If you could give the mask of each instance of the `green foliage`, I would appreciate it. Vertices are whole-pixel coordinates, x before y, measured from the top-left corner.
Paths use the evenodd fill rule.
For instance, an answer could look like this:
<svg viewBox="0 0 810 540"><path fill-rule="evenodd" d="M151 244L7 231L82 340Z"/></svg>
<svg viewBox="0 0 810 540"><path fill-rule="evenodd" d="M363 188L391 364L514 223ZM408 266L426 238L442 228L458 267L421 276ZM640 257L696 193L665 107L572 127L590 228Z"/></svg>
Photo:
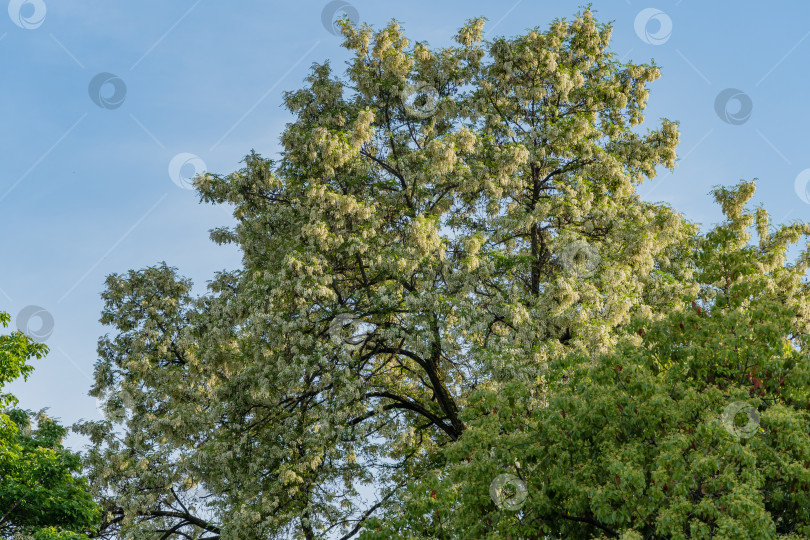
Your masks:
<svg viewBox="0 0 810 540"><path fill-rule="evenodd" d="M92 499L85 479L79 476L82 467L79 455L64 449L61 442L67 430L41 412L35 415L27 411L11 408L18 403L13 394L0 394L0 538L32 538L38 540L69 540L85 538L100 522L100 509ZM34 343L19 331L8 335L0 335L0 388L20 376L27 378L33 368L26 362L32 358L42 358L47 352L45 345ZM0 325L7 327L9 315L0 311Z"/></svg>
<svg viewBox="0 0 810 540"><path fill-rule="evenodd" d="M106 537L314 538L327 536L490 538L561 536L757 537L804 531L806 377L801 342L806 332L805 255L797 266L784 266L784 249L807 230L797 225L768 233L767 213L742 211L754 185L716 191L729 222L705 235L666 205L643 202L634 188L662 168L675 167L678 125L666 119L642 133L648 83L660 76L654 65L619 62L608 49L611 30L586 11L513 38L482 39L484 19L471 19L458 31L454 46L436 50L408 40L394 21L377 31L344 23L345 47L354 53L344 79L334 77L328 63L313 66L305 88L284 95L294 119L280 136L284 148L278 161L249 153L242 169L228 175L203 175L194 180L202 201L232 206L237 225L210 232L215 243L235 243L243 253L242 267L217 274L202 297L191 296L191 283L165 264L107 277L102 320L112 331L101 339L92 395L104 400L108 419L75 426L94 442L84 461L105 514ZM761 413L761 433L742 439L744 427L715 421L735 401L748 402ZM748 247L747 229L756 222L760 247ZM373 487L373 501L360 496Z"/></svg>
<svg viewBox="0 0 810 540"><path fill-rule="evenodd" d="M20 377L26 378L34 368L25 361L33 357L40 358L48 351L44 345L34 343L21 333L17 332L10 335L0 335L0 389L6 384ZM16 398L12 395L5 393L0 393L0 407L13 406L17 404ZM4 312L0 312L0 327L6 328L10 320L10 315Z"/></svg>
<svg viewBox="0 0 810 540"><path fill-rule="evenodd" d="M636 318L630 326L634 331L611 352L599 356L563 355L549 365L548 380L553 381L544 399L537 399L537 388L518 382L476 395L466 412L468 428L460 441L444 450L445 462L429 479L414 483L386 515L370 523L365 538L417 537L454 538L598 538L807 538L810 534L810 364L807 310L810 305L810 289L803 279L808 268L810 243L793 264L785 264L787 246L810 233L810 225L793 224L769 232L766 211L746 212L743 205L753 194L754 183L744 183L734 189L717 189L716 196L729 220L701 237L695 255L698 296L686 299L663 319ZM491 483L500 474L514 474L516 486L525 486L526 497L511 508L496 505L517 493L490 496ZM749 245L747 229L757 220L759 246Z"/></svg>

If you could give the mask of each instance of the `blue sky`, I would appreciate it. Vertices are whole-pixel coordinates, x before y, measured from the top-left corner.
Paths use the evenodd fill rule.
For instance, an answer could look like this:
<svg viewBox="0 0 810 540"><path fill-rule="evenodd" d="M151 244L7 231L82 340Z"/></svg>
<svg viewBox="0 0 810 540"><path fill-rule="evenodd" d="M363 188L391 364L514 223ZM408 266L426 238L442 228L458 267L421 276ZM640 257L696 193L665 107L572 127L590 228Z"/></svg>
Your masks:
<svg viewBox="0 0 810 540"><path fill-rule="evenodd" d="M66 424L100 416L94 399L88 396L97 339L107 330L98 323L104 276L165 261L193 279L200 293L215 271L239 266L238 251L209 242L208 229L233 222L226 208L201 205L182 179L198 168L220 173L232 172L251 149L268 156L277 155L280 132L291 117L281 106L283 91L300 88L313 62L329 60L339 73L349 56L321 19L328 2L305 0L295 2L183 0L160 2L11 0L7 15L0 9L0 288L0 309L12 314L14 325L27 318L34 333L45 319L49 353L26 383L14 382L9 388L29 410L47 407ZM654 4L632 0L594 1L598 19L614 23L612 49L620 57L643 63L655 59L663 77L653 84L646 119L655 125L662 116L680 122L682 138L678 168L644 184L639 191L648 200L665 201L706 227L721 217L708 194L712 186L759 178L756 202L764 204L776 222L810 218L803 172L810 167L807 71L810 66L810 4L798 1L767 4L763 2L709 3L692 0L663 0ZM467 18L487 16L486 37L513 35L575 13L580 2L523 0L506 2L458 0L397 2L350 0L360 19L379 28L393 17L402 23L409 38L444 47ZM72 435L68 442L75 446L82 442Z"/></svg>

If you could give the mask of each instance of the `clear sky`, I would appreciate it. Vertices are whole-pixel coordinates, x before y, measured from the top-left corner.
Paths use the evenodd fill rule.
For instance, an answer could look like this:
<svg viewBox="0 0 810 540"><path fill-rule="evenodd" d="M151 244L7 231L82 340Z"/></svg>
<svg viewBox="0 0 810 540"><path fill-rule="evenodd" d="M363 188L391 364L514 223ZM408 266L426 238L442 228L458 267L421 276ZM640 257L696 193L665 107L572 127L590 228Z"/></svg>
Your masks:
<svg viewBox="0 0 810 540"><path fill-rule="evenodd" d="M208 238L209 228L233 223L228 209L201 205L185 179L199 169L220 173L232 172L251 148L264 155L276 156L280 132L291 117L281 106L283 91L300 88L313 63L329 60L340 73L349 55L324 23L324 11L340 6L319 0L216 2L212 0L176 0L169 2L10 0L7 15L0 9L0 284L0 307L52 349L27 382L9 385L25 409L45 408L68 425L81 418L99 418L95 400L88 396L98 337L107 331L99 322L104 276L165 261L193 279L200 293L215 271L240 265L236 249L214 245ZM623 59L657 62L663 77L651 85L647 120L656 125L661 117L680 121L681 139L679 167L643 185L639 191L647 200L666 201L706 228L721 219L708 194L712 186L759 178L756 202L764 204L775 221L810 220L810 203L804 187L810 180L810 138L807 82L810 65L810 2L732 2L597 0L592 4L600 21L614 21L612 49ZM545 29L554 17L573 17L581 2L547 1L411 0L407 2L352 0L341 7L378 28L395 17L411 40L445 46L467 18L487 16L486 37L517 34L534 27ZM81 442L75 435L67 441L74 446Z"/></svg>

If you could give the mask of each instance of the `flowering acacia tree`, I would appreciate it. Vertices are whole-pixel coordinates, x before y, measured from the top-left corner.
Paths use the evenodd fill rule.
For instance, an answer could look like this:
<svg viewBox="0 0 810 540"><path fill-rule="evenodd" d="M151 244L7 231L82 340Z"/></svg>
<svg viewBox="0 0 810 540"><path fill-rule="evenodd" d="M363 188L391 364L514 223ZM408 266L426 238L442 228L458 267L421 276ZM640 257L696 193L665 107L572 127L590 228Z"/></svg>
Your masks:
<svg viewBox="0 0 810 540"><path fill-rule="evenodd" d="M771 230L765 210L747 211L744 205L754 193L754 183L744 183L734 188L714 191L728 220L701 238L695 254L697 295L687 297L665 317L654 320L635 317L630 326L634 329L614 350L602 355L563 354L551 363L548 405L537 402L526 384L506 384L494 390L476 391L463 415L468 429L457 444L444 448L445 466L421 477L393 501L387 513L370 521L364 538L419 537L444 538L621 538L625 539L746 538L808 538L810 533L810 288L804 278L810 264L810 242L793 263L787 263L787 248L810 233L810 225L794 224ZM749 245L751 225L756 227L759 245Z"/></svg>
<svg viewBox="0 0 810 540"><path fill-rule="evenodd" d="M18 402L12 394L0 392L0 538L32 538L38 540L69 540L86 538L100 522L100 510L89 491L86 480L79 476L81 469L81 457L63 448L61 441L68 430L41 412L37 415L15 408ZM0 390L6 384L20 377L26 378L34 368L26 363L33 358L42 358L47 352L47 346L33 342L19 331L8 335L0 335ZM0 312L0 327L5 328L10 320L8 313Z"/></svg>
<svg viewBox="0 0 810 540"><path fill-rule="evenodd" d="M95 442L87 463L108 512L108 531L133 536L155 533L229 538L355 536L370 517L386 509L398 489L443 463L441 448L458 443L466 429L464 412L474 391L522 379L544 393L547 362L565 351L600 352L613 346L634 315L653 317L672 308L689 287L689 243L696 229L666 206L641 202L634 188L659 167L674 167L677 126L668 120L641 134L648 82L659 76L656 66L618 62L608 50L611 30L587 12L511 39L482 40L483 19L472 19L459 30L455 46L432 50L420 42L411 47L395 22L378 31L344 22L345 46L354 53L344 79L333 77L329 64L315 65L306 88L285 94L285 103L295 117L282 134L283 151L278 161L248 154L244 168L227 176L203 175L194 182L204 202L233 204L237 226L211 231L215 242L237 244L243 252L243 267L217 275L202 298L190 297L190 283L165 265L108 277L102 321L116 331L101 340L93 396L106 396L111 419L122 422L122 433L114 433L109 422L89 422L77 427Z"/></svg>

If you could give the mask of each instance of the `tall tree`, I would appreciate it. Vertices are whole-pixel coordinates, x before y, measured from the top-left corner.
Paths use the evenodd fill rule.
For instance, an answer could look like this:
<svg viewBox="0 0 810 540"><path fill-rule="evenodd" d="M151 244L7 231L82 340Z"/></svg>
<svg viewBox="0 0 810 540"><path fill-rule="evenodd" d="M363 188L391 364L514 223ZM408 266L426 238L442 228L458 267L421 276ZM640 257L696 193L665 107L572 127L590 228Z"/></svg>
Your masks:
<svg viewBox="0 0 810 540"><path fill-rule="evenodd" d="M650 82L660 75L655 65L620 63L608 49L611 30L587 11L514 38L482 41L483 19L471 19L457 32L455 46L437 49L408 41L395 21L378 31L343 22L344 46L354 53L344 80L333 76L329 64L314 65L306 88L285 94L285 104L295 116L280 138L284 148L279 161L248 154L243 169L228 175L205 175L195 180L203 202L234 205L235 227L212 230L213 241L238 244L243 253L243 268L218 274L203 297L190 296L190 282L165 265L108 277L102 321L115 331L101 340L93 395L110 397L110 413L124 424L119 439L107 421L76 426L97 444L87 459L96 487L104 492L112 531L156 531L240 538L278 536L288 532L307 538L338 533L350 538L405 484L441 463L440 448L459 441L466 430L464 412L475 389L512 380L542 381L549 361L564 351L599 352L612 348L634 314L649 316L669 310L690 286L689 242L697 229L668 207L641 201L634 188L661 167L674 167L678 126L667 120L643 134L640 130ZM371 484L377 491L370 502L360 493ZM205 498L204 510L193 510L190 501Z"/></svg>
<svg viewBox="0 0 810 540"><path fill-rule="evenodd" d="M61 441L68 430L42 412L35 414L15 408L19 401L12 394L0 392L0 538L33 538L37 540L74 540L88 537L100 522L100 509L91 496L86 480L81 475L81 459L79 455L64 448ZM20 377L26 378L34 368L27 363L31 358L42 358L47 352L47 346L33 342L20 332L0 335L0 390L6 384ZM7 313L0 312L0 327L6 328L10 319Z"/></svg>

